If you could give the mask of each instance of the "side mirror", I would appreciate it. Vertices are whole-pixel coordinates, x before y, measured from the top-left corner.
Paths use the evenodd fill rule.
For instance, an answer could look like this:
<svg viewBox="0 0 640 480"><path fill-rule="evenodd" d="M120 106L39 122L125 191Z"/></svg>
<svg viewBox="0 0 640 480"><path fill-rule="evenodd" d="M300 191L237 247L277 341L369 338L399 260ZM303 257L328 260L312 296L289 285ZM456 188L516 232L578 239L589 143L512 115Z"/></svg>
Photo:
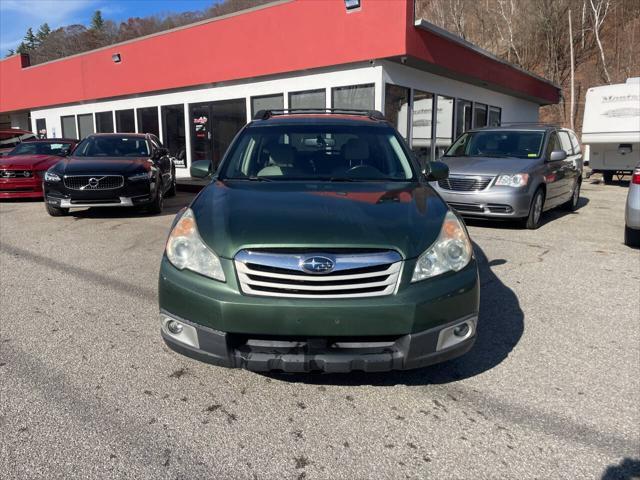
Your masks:
<svg viewBox="0 0 640 480"><path fill-rule="evenodd" d="M201 160L193 162L190 168L190 173L191 177L196 178L205 178L211 175L211 161L207 160Z"/></svg>
<svg viewBox="0 0 640 480"><path fill-rule="evenodd" d="M550 162L560 161L565 160L567 156L565 151L563 150L555 150L551 152L549 159Z"/></svg>
<svg viewBox="0 0 640 480"><path fill-rule="evenodd" d="M423 174L427 181L436 181L440 180L445 179L449 176L449 167L445 163L438 161L429 162L428 167L423 170Z"/></svg>

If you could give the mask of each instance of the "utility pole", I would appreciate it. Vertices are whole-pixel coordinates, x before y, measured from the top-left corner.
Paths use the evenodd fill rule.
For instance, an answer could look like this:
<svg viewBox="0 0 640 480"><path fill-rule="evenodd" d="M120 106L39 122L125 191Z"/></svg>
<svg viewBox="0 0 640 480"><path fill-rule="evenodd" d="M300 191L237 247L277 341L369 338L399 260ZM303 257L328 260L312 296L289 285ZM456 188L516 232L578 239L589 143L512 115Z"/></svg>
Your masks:
<svg viewBox="0 0 640 480"><path fill-rule="evenodd" d="M573 43L572 26L571 9L568 10L569 32L570 54L570 74L571 72L570 81L570 126L572 130L575 130L574 125L574 109L575 101L574 78L574 71L575 67L574 62L574 52Z"/></svg>

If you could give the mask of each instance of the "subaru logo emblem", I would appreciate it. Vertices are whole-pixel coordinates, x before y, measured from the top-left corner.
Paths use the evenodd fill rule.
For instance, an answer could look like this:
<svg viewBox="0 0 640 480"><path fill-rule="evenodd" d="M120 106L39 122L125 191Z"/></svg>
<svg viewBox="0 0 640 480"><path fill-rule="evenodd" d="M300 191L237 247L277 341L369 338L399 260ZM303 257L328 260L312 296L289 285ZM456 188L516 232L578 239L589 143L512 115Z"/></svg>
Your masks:
<svg viewBox="0 0 640 480"><path fill-rule="evenodd" d="M301 261L300 265L303 270L309 273L316 274L322 274L331 272L335 266L335 262L331 259L326 257L320 256L315 256L308 258Z"/></svg>

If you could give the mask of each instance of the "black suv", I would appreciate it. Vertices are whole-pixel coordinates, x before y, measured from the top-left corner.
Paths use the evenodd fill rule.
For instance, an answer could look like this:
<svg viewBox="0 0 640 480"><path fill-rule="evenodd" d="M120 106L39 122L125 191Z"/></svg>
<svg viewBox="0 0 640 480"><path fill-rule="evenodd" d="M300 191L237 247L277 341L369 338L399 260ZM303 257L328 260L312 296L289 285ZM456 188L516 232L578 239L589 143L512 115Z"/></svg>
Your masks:
<svg viewBox="0 0 640 480"><path fill-rule="evenodd" d="M173 160L155 135L148 134L94 134L81 141L70 156L54 165L45 173L44 180L45 205L48 213L53 216L60 216L68 214L70 208L107 207L145 207L152 213L161 213L163 206L163 197L175 195L176 185L175 168Z"/></svg>

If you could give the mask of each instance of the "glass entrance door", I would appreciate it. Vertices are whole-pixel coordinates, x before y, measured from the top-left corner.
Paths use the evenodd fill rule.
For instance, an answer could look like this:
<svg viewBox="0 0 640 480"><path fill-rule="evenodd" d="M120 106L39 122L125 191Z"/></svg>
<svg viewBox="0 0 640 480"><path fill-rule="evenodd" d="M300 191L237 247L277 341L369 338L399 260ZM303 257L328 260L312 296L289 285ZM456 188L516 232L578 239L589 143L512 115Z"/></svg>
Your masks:
<svg viewBox="0 0 640 480"><path fill-rule="evenodd" d="M211 160L212 156L212 143L210 103L202 104L190 105L191 145L192 161L207 160Z"/></svg>
<svg viewBox="0 0 640 480"><path fill-rule="evenodd" d="M190 105L191 143L192 161L205 160L212 160L214 171L219 164L233 139L240 129L245 125L247 120L245 98Z"/></svg>

